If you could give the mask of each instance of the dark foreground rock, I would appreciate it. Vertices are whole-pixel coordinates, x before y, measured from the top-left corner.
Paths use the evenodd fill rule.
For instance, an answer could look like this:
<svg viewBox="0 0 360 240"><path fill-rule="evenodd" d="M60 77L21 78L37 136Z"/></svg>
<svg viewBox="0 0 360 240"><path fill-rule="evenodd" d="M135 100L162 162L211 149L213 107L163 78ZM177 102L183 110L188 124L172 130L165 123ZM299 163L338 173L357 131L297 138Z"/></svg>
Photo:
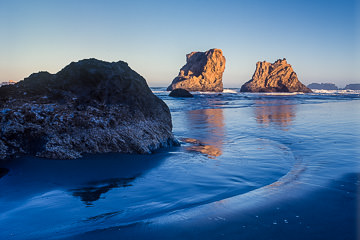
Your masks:
<svg viewBox="0 0 360 240"><path fill-rule="evenodd" d="M313 91L299 81L296 74L293 70L291 65L287 63L286 59L279 60L272 64L265 61L261 62L257 62L255 72L251 80L244 84L241 88L240 92L300 92L309 93Z"/></svg>
<svg viewBox="0 0 360 240"><path fill-rule="evenodd" d="M312 83L307 86L307 87L311 89L326 90L338 90L338 88L335 84L331 83Z"/></svg>
<svg viewBox="0 0 360 240"><path fill-rule="evenodd" d="M190 92L184 89L178 88L179 89L175 89L170 92L169 96L174 97L182 97L189 98L194 97Z"/></svg>
<svg viewBox="0 0 360 240"><path fill-rule="evenodd" d="M221 49L212 49L205 52L192 52L186 55L186 59L187 63L181 68L178 76L173 80L171 84L167 89L169 91L179 88L185 89L189 91L201 91L205 92L209 91L214 92L222 92L223 90L222 76L225 69L225 63L226 61Z"/></svg>
<svg viewBox="0 0 360 240"><path fill-rule="evenodd" d="M109 63L93 59L88 59L77 62L73 62L56 74L44 72L33 74L16 84L0 87L0 118L1 122L0 159L20 154L28 154L41 157L61 159L72 159L80 157L84 153L102 153L111 152L134 153L149 153L157 148L169 146L177 143L172 134L172 123L169 109L165 103L151 92L144 78L131 69L126 63L121 61Z"/></svg>

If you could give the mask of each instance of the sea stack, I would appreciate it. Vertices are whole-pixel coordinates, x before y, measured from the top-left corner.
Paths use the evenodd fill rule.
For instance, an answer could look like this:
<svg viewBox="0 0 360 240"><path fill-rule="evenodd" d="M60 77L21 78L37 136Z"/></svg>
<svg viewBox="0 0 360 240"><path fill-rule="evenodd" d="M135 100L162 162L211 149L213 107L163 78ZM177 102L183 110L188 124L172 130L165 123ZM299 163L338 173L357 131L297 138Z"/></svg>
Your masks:
<svg viewBox="0 0 360 240"><path fill-rule="evenodd" d="M253 74L252 79L244 84L241 88L240 92L298 92L311 93L312 91L298 80L298 78L296 74L293 70L291 65L287 63L286 58L277 60L274 64L265 61L261 62L257 62L256 67L255 73Z"/></svg>
<svg viewBox="0 0 360 240"><path fill-rule="evenodd" d="M0 159L16 156L22 154L55 159L70 159L79 158L84 153L103 153L110 152L133 153L149 153L158 148L169 146L177 143L172 134L172 123L169 109L166 104L152 93L144 78L130 68L127 63L121 61L112 63L91 59L76 62L70 64L56 74L45 72L33 74L16 84L0 87L0 125L1 129L0 148Z"/></svg>
<svg viewBox="0 0 360 240"><path fill-rule="evenodd" d="M173 80L171 84L167 89L169 91L179 88L185 89L189 91L214 92L222 92L223 90L222 76L225 69L225 64L226 60L223 54L221 49L211 49L205 52L192 52L186 55L186 64L181 68L178 76Z"/></svg>

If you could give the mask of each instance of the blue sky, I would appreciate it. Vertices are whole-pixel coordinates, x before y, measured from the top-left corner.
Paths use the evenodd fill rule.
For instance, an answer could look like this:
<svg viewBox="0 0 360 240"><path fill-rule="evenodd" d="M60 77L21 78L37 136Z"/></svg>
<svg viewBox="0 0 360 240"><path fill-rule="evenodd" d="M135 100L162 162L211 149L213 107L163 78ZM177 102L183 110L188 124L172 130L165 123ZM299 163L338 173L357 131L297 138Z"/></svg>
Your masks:
<svg viewBox="0 0 360 240"><path fill-rule="evenodd" d="M115 61L122 60L128 62L131 68L144 76L150 86L168 86L185 62L185 55L192 51L205 51L212 48L222 49L227 61L223 80L225 87L239 87L251 78L257 61L273 61L285 57L293 67L299 78L305 85L314 82L332 82L341 87L348 83L360 82L359 68L360 64L359 29L359 16L360 4L355 0L277 0L267 1L263 0L183 1L107 0L97 1L69 0L37 1L0 0L0 81L20 80L34 72L46 70L55 73L71 62L92 57L107 61Z"/></svg>

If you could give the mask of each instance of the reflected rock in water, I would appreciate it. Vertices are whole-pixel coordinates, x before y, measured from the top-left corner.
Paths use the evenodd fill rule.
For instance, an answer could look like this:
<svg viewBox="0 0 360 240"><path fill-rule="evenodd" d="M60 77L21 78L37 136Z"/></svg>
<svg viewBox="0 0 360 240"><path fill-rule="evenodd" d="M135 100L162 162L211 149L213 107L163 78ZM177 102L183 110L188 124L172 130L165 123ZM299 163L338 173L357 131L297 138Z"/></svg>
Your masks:
<svg viewBox="0 0 360 240"><path fill-rule="evenodd" d="M289 127L292 123L296 116L296 105L292 101L286 100L256 100L255 103L255 109L254 107L256 121L260 124L264 125L265 127L269 127L273 123L280 127L281 129L285 131L289 130Z"/></svg>
<svg viewBox="0 0 360 240"><path fill-rule="evenodd" d="M201 109L197 110L187 111L187 115L189 122L189 126L195 131L193 131L196 138L183 138L182 141L193 145L185 148L189 151L196 151L206 155L210 158L218 157L222 155L223 142L224 136L224 122L223 109Z"/></svg>
<svg viewBox="0 0 360 240"><path fill-rule="evenodd" d="M169 154L166 152L160 152L149 155L123 154L115 153L101 154L84 156L84 158L75 160L57 160L29 157L24 157L16 159L12 161L2 161L0 167L0 183L3 183L1 187L1 197L6 197L8 202L25 202L36 197L41 197L45 193L49 193L59 190L64 190L77 201L81 201L86 205L95 205L97 200L111 194L111 189L129 187L135 178L139 178L154 168L160 165Z"/></svg>
<svg viewBox="0 0 360 240"><path fill-rule="evenodd" d="M189 143L194 145L186 147L186 150L190 151L194 151L199 152L206 155L210 158L218 157L218 156L222 155L222 150L219 148L215 146L211 145L207 145L198 140L191 138L182 138L181 140L184 142Z"/></svg>
<svg viewBox="0 0 360 240"><path fill-rule="evenodd" d="M85 204L90 206L94 202L100 199L101 195L108 192L109 191L114 188L133 186L129 183L135 179L135 177L132 178L124 178L112 179L96 182L92 182L88 184L88 186L81 188L75 189L71 189L72 195L76 197L80 197L81 201L83 201Z"/></svg>

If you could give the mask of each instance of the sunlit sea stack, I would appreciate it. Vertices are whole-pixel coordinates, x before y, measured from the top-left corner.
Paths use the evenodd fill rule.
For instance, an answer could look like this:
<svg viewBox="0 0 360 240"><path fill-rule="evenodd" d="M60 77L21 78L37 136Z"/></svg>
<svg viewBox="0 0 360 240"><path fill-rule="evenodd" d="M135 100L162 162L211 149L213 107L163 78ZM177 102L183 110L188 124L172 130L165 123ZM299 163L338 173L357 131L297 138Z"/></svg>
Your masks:
<svg viewBox="0 0 360 240"><path fill-rule="evenodd" d="M0 159L20 154L26 154L49 158L64 159L72 159L80 157L84 153L100 153L111 152L134 153L149 153L156 149L177 144L172 134L172 122L169 109L166 104L152 93L144 78L131 69L127 63L120 61L111 63L92 59L88 59L77 62L73 62L56 74L41 72L34 74L16 84L0 87L0 114L1 124Z"/></svg>
<svg viewBox="0 0 360 240"><path fill-rule="evenodd" d="M298 80L297 74L293 70L291 65L287 63L286 58L277 60L274 64L265 61L261 62L257 62L256 67L255 73L253 74L252 79L244 84L241 88L240 92L298 92L311 93L312 91Z"/></svg>
<svg viewBox="0 0 360 240"><path fill-rule="evenodd" d="M221 49L211 49L205 52L192 52L186 55L187 63L181 68L178 76L173 80L171 84L167 89L169 91L179 88L185 89L189 91L216 92L222 92L223 90L222 76L225 69L225 64L226 60L223 54Z"/></svg>

